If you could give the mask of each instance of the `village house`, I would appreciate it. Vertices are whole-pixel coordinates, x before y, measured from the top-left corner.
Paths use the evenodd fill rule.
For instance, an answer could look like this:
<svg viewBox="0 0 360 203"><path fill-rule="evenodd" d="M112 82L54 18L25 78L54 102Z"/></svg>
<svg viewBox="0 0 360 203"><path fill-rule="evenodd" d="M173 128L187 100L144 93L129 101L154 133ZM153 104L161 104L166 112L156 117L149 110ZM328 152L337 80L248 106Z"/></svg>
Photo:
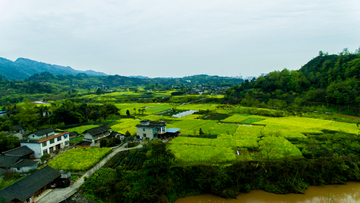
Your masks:
<svg viewBox="0 0 360 203"><path fill-rule="evenodd" d="M137 131L137 136L143 139L147 139L152 140L159 137L159 135L162 135L166 133L166 125L164 121L157 121L144 120L140 121L140 124L136 125Z"/></svg>
<svg viewBox="0 0 360 203"><path fill-rule="evenodd" d="M100 139L104 138L110 135L110 127L106 125L102 125L102 126L97 127L84 131L84 136L83 141L87 141L91 142L91 145L89 146L93 147L100 146Z"/></svg>
<svg viewBox="0 0 360 203"><path fill-rule="evenodd" d="M0 196L5 198L6 202L14 203L27 202L36 202L38 198L42 193L48 189L55 188L60 181L61 183L60 177L61 179L61 173L57 170L54 169L49 166L45 166L45 167L36 171L10 186L0 191Z"/></svg>
<svg viewBox="0 0 360 203"><path fill-rule="evenodd" d="M67 146L69 146L69 132L57 133L55 133L55 130L51 128L47 128L49 129L45 129L38 131L29 134L27 139L23 140L20 141L21 146L26 146L34 151L34 156L35 158L39 158L43 155L47 153L51 153L55 151L56 150L61 149Z"/></svg>

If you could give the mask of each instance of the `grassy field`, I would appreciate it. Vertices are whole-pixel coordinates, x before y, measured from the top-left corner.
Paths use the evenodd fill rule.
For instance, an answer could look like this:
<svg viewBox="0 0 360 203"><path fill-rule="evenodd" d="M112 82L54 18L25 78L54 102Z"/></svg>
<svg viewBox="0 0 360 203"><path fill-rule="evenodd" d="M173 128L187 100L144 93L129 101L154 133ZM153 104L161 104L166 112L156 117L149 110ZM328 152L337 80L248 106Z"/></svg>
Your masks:
<svg viewBox="0 0 360 203"><path fill-rule="evenodd" d="M100 126L98 125L82 125L84 126L80 126L72 128L66 129L66 131L73 132L77 132L78 135L83 134L83 132L89 129Z"/></svg>
<svg viewBox="0 0 360 203"><path fill-rule="evenodd" d="M53 160L48 163L48 165L58 170L62 169L63 170L74 171L78 172L83 171L85 171L91 168L108 154L111 153L112 149L110 148L74 148L76 149L69 150L59 155Z"/></svg>
<svg viewBox="0 0 360 203"><path fill-rule="evenodd" d="M204 133L208 135L226 133L231 134L235 133L235 132L238 127L237 125L229 124L220 124L216 121L212 120L208 120L190 119L186 119L188 120L183 120L171 123L172 124L167 125L167 128L181 128L182 135L198 135L199 133L199 129L201 128Z"/></svg>
<svg viewBox="0 0 360 203"><path fill-rule="evenodd" d="M148 115L152 114L157 113L171 109L173 107L169 104L165 103L159 104L161 103L116 103L118 104L114 104L120 109L121 109L121 113L122 115L126 115L126 111L129 110L130 114L130 115L134 115L139 116ZM144 113L142 115L142 113L138 111L140 109L145 109ZM136 109L136 114L134 109L134 108Z"/></svg>
<svg viewBox="0 0 360 203"><path fill-rule="evenodd" d="M136 127L134 127L138 124L140 124L140 120L136 119L120 119L118 123L112 126L111 125L111 130L125 134L127 130L128 131L132 134L130 135L135 135L136 133Z"/></svg>

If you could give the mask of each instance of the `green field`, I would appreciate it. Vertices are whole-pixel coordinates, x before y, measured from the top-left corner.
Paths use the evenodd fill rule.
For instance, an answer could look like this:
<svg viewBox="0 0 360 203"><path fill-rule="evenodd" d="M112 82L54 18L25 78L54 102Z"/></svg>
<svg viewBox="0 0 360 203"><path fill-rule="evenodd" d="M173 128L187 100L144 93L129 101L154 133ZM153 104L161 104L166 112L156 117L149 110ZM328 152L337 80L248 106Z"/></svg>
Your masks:
<svg viewBox="0 0 360 203"><path fill-rule="evenodd" d="M111 153L112 149L110 148L74 148L76 149L69 150L59 155L53 160L48 163L48 165L58 170L64 170L80 172L81 171L85 171L89 169L94 166L102 159L108 154Z"/></svg>
<svg viewBox="0 0 360 203"><path fill-rule="evenodd" d="M80 126L72 128L66 129L66 131L73 132L77 132L78 135L83 134L83 132L89 129L94 128L100 126L98 125L82 125L84 126Z"/></svg>
<svg viewBox="0 0 360 203"><path fill-rule="evenodd" d="M325 132L334 132L336 137L326 137L327 140L332 139L339 141L342 145L341 139L345 139L346 136L356 136L359 131L355 123L336 122L335 121L301 117L268 117L244 114L235 114L221 121L230 124L219 124L218 121L194 119L173 120L167 127L181 128L182 136L174 139L170 142L169 147L174 153L177 159L182 163L193 164L197 162L202 162L210 164L222 162L227 163L231 160L239 160L243 161L269 159L280 159L288 157L299 158L303 156L301 150L296 146L306 146L307 134L314 135L316 139L325 139L320 136ZM218 135L216 139L188 137L187 136L199 135L200 127L205 134L213 134ZM217 152L222 150L226 155L218 156L218 158L213 160L214 154L209 152L210 149ZM358 142L348 146L353 150L358 150ZM303 144L293 144L288 140L295 140ZM239 150L240 156L235 155L235 150ZM198 109L210 107L206 106L197 106ZM241 124L248 120L248 124ZM320 147L322 142L318 141ZM342 146L338 144L333 146ZM205 152L210 153L205 155Z"/></svg>

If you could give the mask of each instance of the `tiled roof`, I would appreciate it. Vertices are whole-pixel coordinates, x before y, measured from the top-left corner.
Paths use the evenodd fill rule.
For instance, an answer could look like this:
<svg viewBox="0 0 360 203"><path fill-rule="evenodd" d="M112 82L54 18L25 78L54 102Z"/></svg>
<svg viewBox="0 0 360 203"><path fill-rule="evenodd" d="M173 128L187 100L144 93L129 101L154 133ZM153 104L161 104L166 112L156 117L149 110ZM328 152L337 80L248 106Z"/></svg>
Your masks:
<svg viewBox="0 0 360 203"><path fill-rule="evenodd" d="M0 196L4 197L7 201L8 202L18 199L16 200L24 201L29 198L37 191L43 187L47 185L53 181L57 178L61 176L61 175L59 171L54 169L49 166L45 166L45 167L36 171L30 175L21 180L6 188L0 191Z"/></svg>
<svg viewBox="0 0 360 203"><path fill-rule="evenodd" d="M18 147L1 153L7 156L20 156L18 157L29 155L34 153L35 152L26 146L20 146L22 147Z"/></svg>
<svg viewBox="0 0 360 203"><path fill-rule="evenodd" d="M40 130L30 133L29 135L32 134L34 134L38 136L43 136L41 135L47 134L53 132L54 132L56 131L52 128L48 128Z"/></svg>
<svg viewBox="0 0 360 203"><path fill-rule="evenodd" d="M111 129L110 127L106 125L102 125L102 126L97 127L87 130L83 132L84 134L87 133L91 134L93 136L99 134L100 134L109 130L110 129Z"/></svg>
<svg viewBox="0 0 360 203"><path fill-rule="evenodd" d="M16 163L12 166L10 167L13 168L19 168L29 166L33 166L39 162L27 159L22 159Z"/></svg>
<svg viewBox="0 0 360 203"><path fill-rule="evenodd" d="M136 125L136 127L161 127L166 126L165 122L163 121L150 121L150 124L149 125L145 125L141 124Z"/></svg>
<svg viewBox="0 0 360 203"><path fill-rule="evenodd" d="M14 165L20 158L21 157L15 156L8 156L0 155L0 168L8 168Z"/></svg>

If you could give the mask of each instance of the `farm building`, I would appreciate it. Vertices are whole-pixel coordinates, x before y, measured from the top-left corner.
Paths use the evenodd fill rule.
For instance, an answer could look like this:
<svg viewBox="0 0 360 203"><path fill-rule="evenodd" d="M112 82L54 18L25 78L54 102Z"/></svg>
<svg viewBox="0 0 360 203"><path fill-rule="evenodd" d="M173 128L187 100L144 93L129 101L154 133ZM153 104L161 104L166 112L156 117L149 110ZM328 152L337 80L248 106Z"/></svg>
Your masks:
<svg viewBox="0 0 360 203"><path fill-rule="evenodd" d="M147 139L153 140L153 139L157 138L161 135L165 134L166 132L166 125L164 121L157 121L144 120L140 121L140 124L136 125L137 131L137 136Z"/></svg>
<svg viewBox="0 0 360 203"><path fill-rule="evenodd" d="M30 175L24 178L10 186L0 191L0 195L6 199L6 202L36 202L38 197L45 191L48 189L56 187L57 183L61 181L60 180L61 175L59 171L54 169L49 166L45 166L45 167L36 171Z"/></svg>
<svg viewBox="0 0 360 203"><path fill-rule="evenodd" d="M84 136L83 140L92 142L91 147L100 146L100 139L104 138L110 135L110 127L106 125L102 125L102 126L97 127L84 131Z"/></svg>
<svg viewBox="0 0 360 203"><path fill-rule="evenodd" d="M55 151L56 150L69 146L69 132L65 132L58 134L55 133L54 130L47 130L45 129L39 133L39 131L32 133L29 135L28 139L22 140L20 141L21 146L26 146L31 149L35 152L34 155L35 158L39 158L43 155L47 153L51 153Z"/></svg>

